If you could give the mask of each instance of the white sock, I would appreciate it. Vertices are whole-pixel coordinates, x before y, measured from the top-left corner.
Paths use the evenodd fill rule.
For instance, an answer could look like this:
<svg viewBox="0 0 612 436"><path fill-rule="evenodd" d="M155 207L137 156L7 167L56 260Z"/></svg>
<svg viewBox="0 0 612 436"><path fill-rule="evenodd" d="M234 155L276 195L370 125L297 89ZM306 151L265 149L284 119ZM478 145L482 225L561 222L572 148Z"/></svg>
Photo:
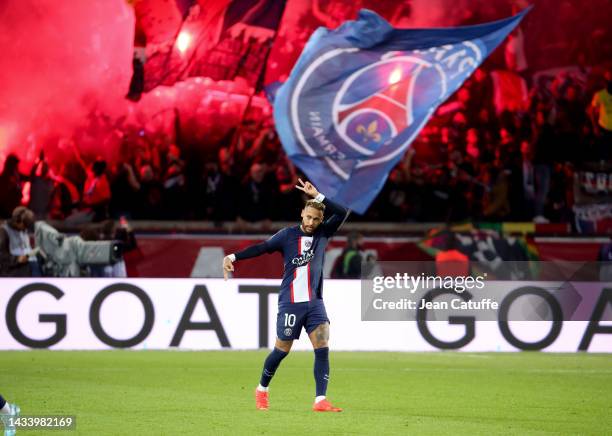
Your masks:
<svg viewBox="0 0 612 436"><path fill-rule="evenodd" d="M327 397L323 395L324 396L316 396L315 400L315 404L325 399Z"/></svg>
<svg viewBox="0 0 612 436"><path fill-rule="evenodd" d="M265 387L260 384L259 384L257 388L258 391L267 392L268 392L269 388L267 387Z"/></svg>
<svg viewBox="0 0 612 436"><path fill-rule="evenodd" d="M7 401L3 407L4 408L0 409L0 413L7 414L11 413L10 412L10 407L8 401Z"/></svg>

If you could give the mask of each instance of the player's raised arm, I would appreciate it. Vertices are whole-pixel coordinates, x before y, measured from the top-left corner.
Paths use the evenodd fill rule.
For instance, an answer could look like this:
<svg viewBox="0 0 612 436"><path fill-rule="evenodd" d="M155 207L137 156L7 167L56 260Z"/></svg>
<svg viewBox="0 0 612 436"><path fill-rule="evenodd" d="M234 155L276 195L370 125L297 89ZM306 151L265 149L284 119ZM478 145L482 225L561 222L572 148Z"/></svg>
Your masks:
<svg viewBox="0 0 612 436"><path fill-rule="evenodd" d="M305 182L301 179L298 179L298 184L296 188L302 191L316 200L322 202L325 206L325 220L322 224L322 228L326 234L330 236L338 230L341 225L346 219L350 213L350 210L343 207L331 201L321 193L309 181Z"/></svg>
<svg viewBox="0 0 612 436"><path fill-rule="evenodd" d="M276 251L281 251L286 232L286 229L282 229L267 240L261 243L250 246L245 249L235 253L225 256L223 260L223 269L224 279L227 280L230 272L234 272L234 267L233 263L238 260L242 260L258 256L267 253L272 253Z"/></svg>

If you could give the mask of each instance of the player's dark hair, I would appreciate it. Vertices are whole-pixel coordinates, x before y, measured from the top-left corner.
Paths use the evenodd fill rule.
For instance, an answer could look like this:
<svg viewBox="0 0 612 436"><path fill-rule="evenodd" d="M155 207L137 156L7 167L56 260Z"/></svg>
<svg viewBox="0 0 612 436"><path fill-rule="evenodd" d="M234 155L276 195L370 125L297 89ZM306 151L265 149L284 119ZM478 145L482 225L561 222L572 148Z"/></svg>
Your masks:
<svg viewBox="0 0 612 436"><path fill-rule="evenodd" d="M311 207L315 209L319 210L323 212L325 211L325 205L321 202L317 201L313 199L309 199L311 200L306 201L304 208Z"/></svg>

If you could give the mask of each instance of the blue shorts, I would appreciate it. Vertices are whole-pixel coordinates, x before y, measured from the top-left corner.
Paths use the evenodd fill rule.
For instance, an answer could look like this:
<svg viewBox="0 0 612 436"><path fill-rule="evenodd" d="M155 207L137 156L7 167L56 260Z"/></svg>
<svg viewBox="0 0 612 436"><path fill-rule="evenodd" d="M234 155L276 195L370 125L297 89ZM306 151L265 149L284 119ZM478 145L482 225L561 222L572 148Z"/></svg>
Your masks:
<svg viewBox="0 0 612 436"><path fill-rule="evenodd" d="M308 302L294 303L279 305L277 320L277 338L284 341L299 339L302 328L309 334L316 329L319 324L329 323L323 300L316 299Z"/></svg>

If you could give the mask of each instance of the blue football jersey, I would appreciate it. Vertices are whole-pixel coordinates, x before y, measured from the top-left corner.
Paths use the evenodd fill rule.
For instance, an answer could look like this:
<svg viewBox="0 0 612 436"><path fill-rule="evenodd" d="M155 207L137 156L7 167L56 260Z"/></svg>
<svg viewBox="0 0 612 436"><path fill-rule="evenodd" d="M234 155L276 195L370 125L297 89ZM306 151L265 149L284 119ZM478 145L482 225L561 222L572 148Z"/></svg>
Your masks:
<svg viewBox="0 0 612 436"><path fill-rule="evenodd" d="M346 217L349 211L325 198L322 203L326 206L323 221L311 235L302 231L300 225L283 228L263 243L255 245L235 254L237 260L245 259L265 253L281 252L284 259L284 270L281 288L279 292L279 304L307 302L316 299L322 299L323 271L326 248L330 239L338 229Z"/></svg>

